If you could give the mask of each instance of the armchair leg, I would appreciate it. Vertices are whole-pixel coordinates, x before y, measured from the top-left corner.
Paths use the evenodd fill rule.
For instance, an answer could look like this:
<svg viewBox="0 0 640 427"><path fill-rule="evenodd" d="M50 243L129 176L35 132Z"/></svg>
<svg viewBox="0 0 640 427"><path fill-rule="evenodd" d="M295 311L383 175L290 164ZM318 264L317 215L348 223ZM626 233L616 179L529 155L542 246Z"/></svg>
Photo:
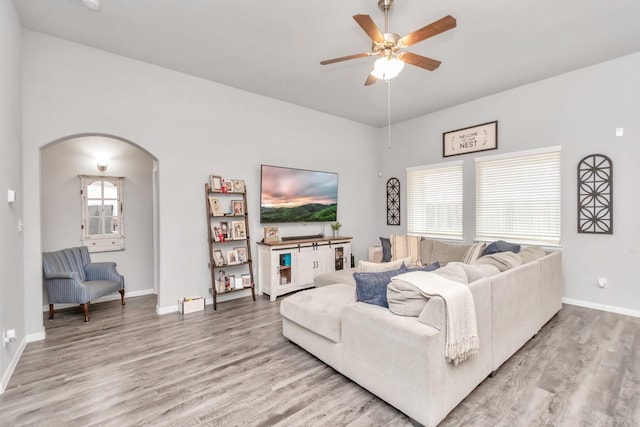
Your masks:
<svg viewBox="0 0 640 427"><path fill-rule="evenodd" d="M121 301L122 305L125 305L125 301L124 296L125 292L123 288L122 290L119 290L119 292L121 295Z"/></svg>
<svg viewBox="0 0 640 427"><path fill-rule="evenodd" d="M86 302L88 303L82 304L85 321L86 322L90 321L89 320L89 308L90 302Z"/></svg>
<svg viewBox="0 0 640 427"><path fill-rule="evenodd" d="M54 315L54 311L53 304L49 304L49 320L53 320Z"/></svg>

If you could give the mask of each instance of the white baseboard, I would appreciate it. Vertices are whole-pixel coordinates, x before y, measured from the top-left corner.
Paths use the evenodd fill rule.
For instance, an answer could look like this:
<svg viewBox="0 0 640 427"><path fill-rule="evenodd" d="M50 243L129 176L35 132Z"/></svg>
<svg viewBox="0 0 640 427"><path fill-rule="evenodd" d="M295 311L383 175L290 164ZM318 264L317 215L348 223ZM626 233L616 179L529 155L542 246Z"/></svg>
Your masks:
<svg viewBox="0 0 640 427"><path fill-rule="evenodd" d="M636 317L640 317L640 311L614 306L603 304L595 303L587 301L579 300L568 298L563 298L562 302L566 304L584 307L609 312Z"/></svg>
<svg viewBox="0 0 640 427"><path fill-rule="evenodd" d="M234 292L224 295L220 295L218 298L218 303L245 297L251 296L251 289L246 289L248 290ZM172 313L180 311L177 303L176 305L166 306L164 307L156 306L156 314L161 315ZM213 305L213 298L205 298L205 305Z"/></svg>
<svg viewBox="0 0 640 427"><path fill-rule="evenodd" d="M142 296L146 295L155 294L155 289L145 289L144 290L134 291L129 292L125 290L125 298ZM97 300L91 302L92 304L102 302L116 300L120 300L120 293L115 293L113 294L107 295L97 299ZM79 304L64 304L55 304L54 307L56 309L62 309L76 306ZM42 311L44 312L48 312L49 308L48 304L43 306Z"/></svg>
<svg viewBox="0 0 640 427"><path fill-rule="evenodd" d="M20 341L19 346L17 350L14 354L7 368L2 377L0 384L0 395L4 392L17 365L26 346L27 341L26 337Z"/></svg>

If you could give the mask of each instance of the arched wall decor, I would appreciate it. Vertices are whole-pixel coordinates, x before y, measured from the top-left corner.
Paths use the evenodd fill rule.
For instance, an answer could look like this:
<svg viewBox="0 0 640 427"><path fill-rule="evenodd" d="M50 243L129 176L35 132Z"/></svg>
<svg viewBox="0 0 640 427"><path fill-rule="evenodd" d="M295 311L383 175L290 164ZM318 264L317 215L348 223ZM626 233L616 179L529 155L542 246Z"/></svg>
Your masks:
<svg viewBox="0 0 640 427"><path fill-rule="evenodd" d="M613 234L613 167L611 159L604 155L598 154L585 156L578 165L578 233L604 234Z"/></svg>
<svg viewBox="0 0 640 427"><path fill-rule="evenodd" d="M396 178L389 178L386 185L387 195L387 225L400 225L400 181Z"/></svg>

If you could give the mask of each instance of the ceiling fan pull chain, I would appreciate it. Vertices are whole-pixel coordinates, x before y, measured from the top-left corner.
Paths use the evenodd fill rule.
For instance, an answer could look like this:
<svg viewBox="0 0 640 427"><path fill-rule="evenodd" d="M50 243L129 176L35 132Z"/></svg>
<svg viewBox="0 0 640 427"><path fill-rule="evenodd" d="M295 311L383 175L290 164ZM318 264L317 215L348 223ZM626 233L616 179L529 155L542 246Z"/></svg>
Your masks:
<svg viewBox="0 0 640 427"><path fill-rule="evenodd" d="M390 98L391 94L390 87L391 81L389 80L385 80L385 81L387 85L387 96L388 100L387 104L388 120L388 148L390 151L391 147L391 107Z"/></svg>

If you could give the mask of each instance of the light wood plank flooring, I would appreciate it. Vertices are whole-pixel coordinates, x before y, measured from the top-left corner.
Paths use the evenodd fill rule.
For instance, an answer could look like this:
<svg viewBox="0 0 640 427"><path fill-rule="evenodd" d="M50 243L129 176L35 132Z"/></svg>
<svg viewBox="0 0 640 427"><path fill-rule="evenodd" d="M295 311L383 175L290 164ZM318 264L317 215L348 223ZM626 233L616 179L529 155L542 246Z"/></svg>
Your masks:
<svg viewBox="0 0 640 427"><path fill-rule="evenodd" d="M248 298L220 303L215 313L209 305L205 311L184 316L176 314L156 316L154 296L128 298L125 308L116 301L92 305L90 322L84 325L79 308L58 311L52 323L45 319L48 337L44 341L28 344L4 394L0 396L0 426L42 425L125 426L134 425L293 426L412 426L410 419L282 337L279 304L260 296L255 303ZM640 426L640 319L572 306L566 307L533 339L501 367L495 378L488 378L451 413L440 426Z"/></svg>

